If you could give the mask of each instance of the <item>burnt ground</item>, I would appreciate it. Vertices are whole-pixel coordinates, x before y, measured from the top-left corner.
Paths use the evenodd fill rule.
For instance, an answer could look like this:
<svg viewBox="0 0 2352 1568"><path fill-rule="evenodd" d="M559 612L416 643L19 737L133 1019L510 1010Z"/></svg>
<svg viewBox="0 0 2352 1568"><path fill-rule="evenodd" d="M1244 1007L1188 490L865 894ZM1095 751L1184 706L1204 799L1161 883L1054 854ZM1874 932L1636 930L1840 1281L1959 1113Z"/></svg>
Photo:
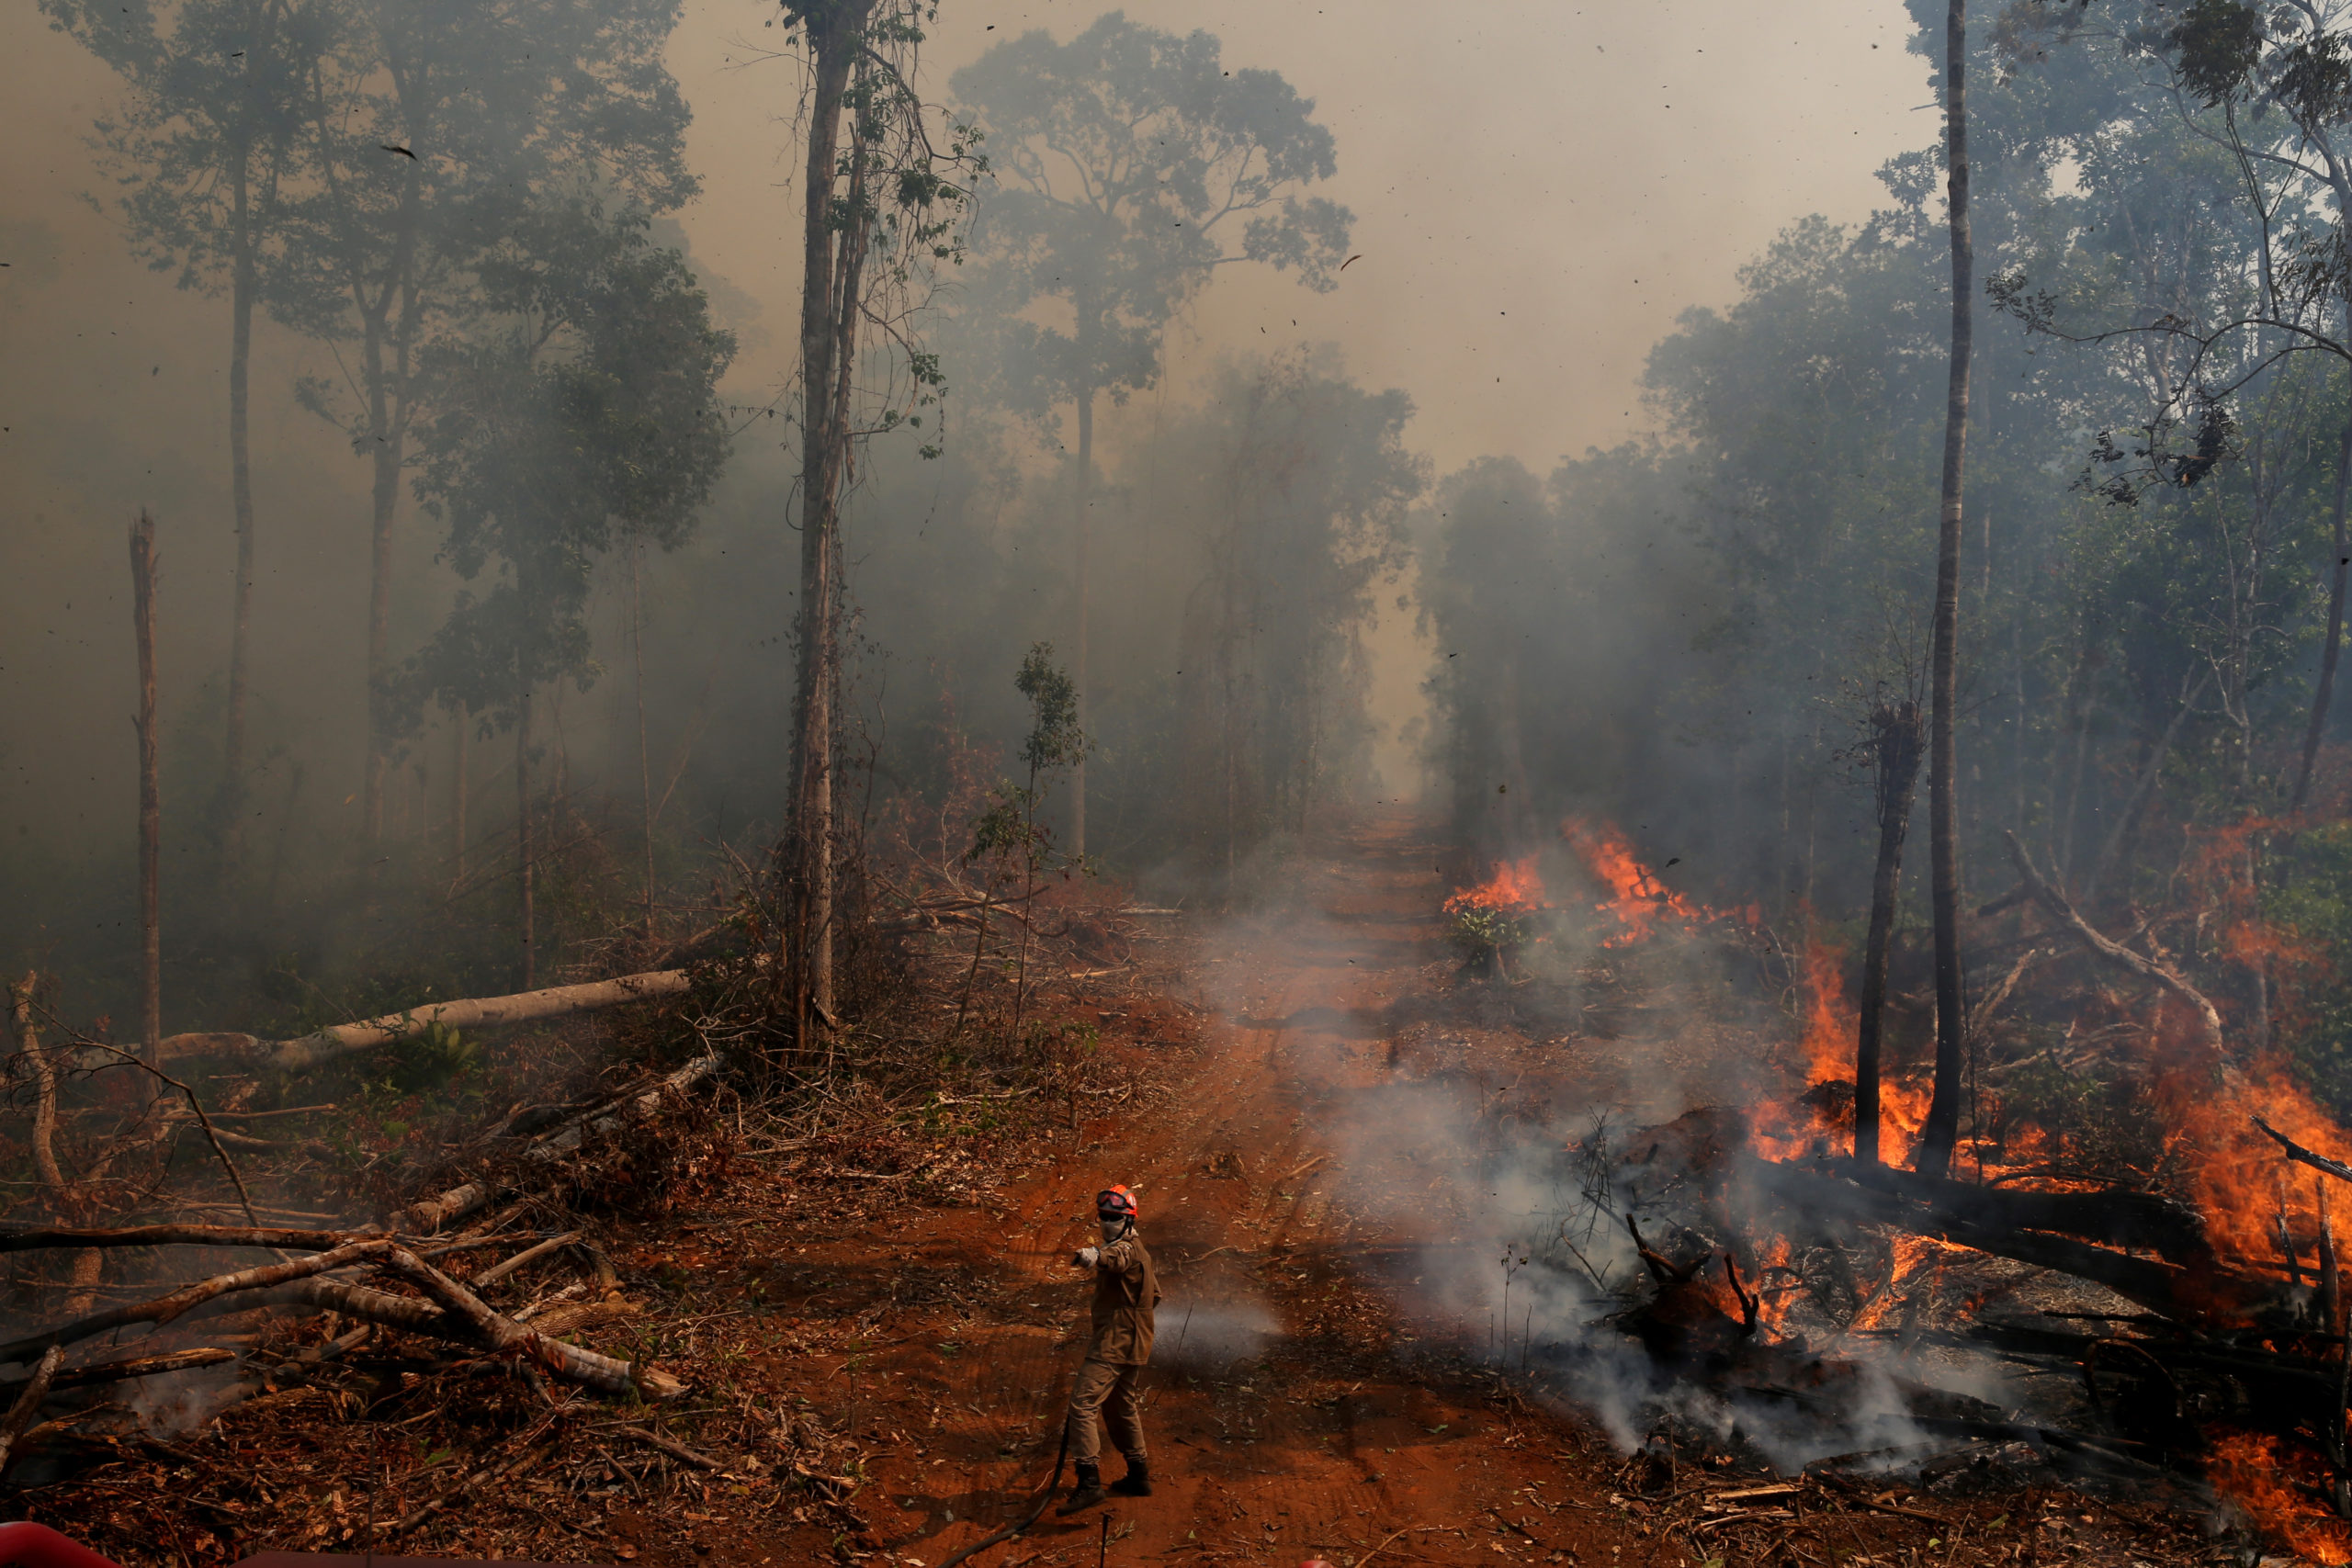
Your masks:
<svg viewBox="0 0 2352 1568"><path fill-rule="evenodd" d="M1437 1201L1357 1203L1349 1164L1364 1156L1363 1110L1401 1074L1444 1073L1519 1087L1538 1066L1549 1114L1579 1091L1579 1049L1498 1021L1454 976L1437 913L1444 889L1422 825L1398 812L1356 824L1295 867L1287 907L1245 923L1187 933L1184 977L1149 990L1117 990L1115 974L1076 984L1069 1011L1102 1031L1075 1121L993 1147L944 1141L856 1168L752 1146L721 1162L685 1216L622 1227L607 1242L623 1279L612 1327L583 1326L582 1342L657 1360L695 1384L685 1408L662 1416L585 1406L546 1450L549 1419L521 1402L408 1412L380 1399L366 1423L351 1395L299 1386L238 1406L214 1426L26 1491L29 1511L139 1561L212 1562L270 1547L356 1552L366 1517L393 1517L442 1493L444 1507L382 1551L672 1565L861 1562L931 1565L1017 1516L1053 1461L1061 1396L1082 1347L1088 1285L1068 1258L1091 1230L1091 1192L1114 1179L1137 1187L1167 1300L1147 1387L1157 1495L1040 1524L976 1560L1006 1568L1088 1563L1561 1563L1720 1568L1725 1564L2244 1562L2248 1544L2159 1499L2011 1486L1962 1496L1863 1482L1786 1483L1749 1460L1685 1447L1669 1459L1626 1455L1583 1410L1572 1371L1520 1371L1494 1354L1491 1324L1456 1321L1417 1283L1436 1248L1485 1247ZM617 1422L654 1422L722 1467L701 1470L624 1438ZM507 1475L450 1492L469 1468L544 1452ZM1623 1051L1589 1069L1596 1093L1623 1093ZM1400 1121L1385 1161L1411 1160L1415 1130Z"/></svg>

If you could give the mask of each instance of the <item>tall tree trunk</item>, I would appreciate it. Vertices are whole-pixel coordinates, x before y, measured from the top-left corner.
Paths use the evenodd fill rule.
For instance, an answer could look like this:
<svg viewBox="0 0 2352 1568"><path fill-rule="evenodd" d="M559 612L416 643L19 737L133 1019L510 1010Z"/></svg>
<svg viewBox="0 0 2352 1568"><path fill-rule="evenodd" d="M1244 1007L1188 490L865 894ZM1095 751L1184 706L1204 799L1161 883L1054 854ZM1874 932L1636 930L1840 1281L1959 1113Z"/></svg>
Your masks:
<svg viewBox="0 0 2352 1568"><path fill-rule="evenodd" d="M461 883L467 870L469 784L468 770L470 716L469 707L460 703L456 711L451 804L451 828L455 882Z"/></svg>
<svg viewBox="0 0 2352 1568"><path fill-rule="evenodd" d="M873 0L841 0L803 13L814 78L804 180L804 274L801 323L803 416L801 602L796 690L791 824L785 849L792 909L786 934L799 1049L808 1050L811 1012L829 1022L833 1013L834 891L834 700L837 682L838 506L849 458L848 394L866 220L863 211L864 159L853 158L851 197L837 206L835 187L846 90L860 52Z"/></svg>
<svg viewBox="0 0 2352 1568"><path fill-rule="evenodd" d="M242 873L245 840L250 623L255 565L249 440L249 379L252 325L256 283L246 148L239 148L232 167L232 339L229 382L231 457L236 559L221 790L222 865L224 880L233 883Z"/></svg>
<svg viewBox="0 0 2352 1568"><path fill-rule="evenodd" d="M1076 703L1075 719L1081 736L1086 732L1089 716L1090 665L1089 619L1091 455L1093 437L1092 387L1081 386L1077 395L1078 467L1075 491L1076 558L1075 569L1076 621L1073 673ZM1071 771L1070 854L1080 858L1086 853L1087 796L1087 761L1082 749Z"/></svg>
<svg viewBox="0 0 2352 1568"><path fill-rule="evenodd" d="M2317 753L2324 736L2341 651L2348 570L2352 570L2352 548L2347 548L2346 525L2347 479L2352 477L2352 412L2347 412L2346 422L2339 443L2331 510L2333 556L2327 629L2310 716L2290 804L2290 814L2301 813L2307 801Z"/></svg>
<svg viewBox="0 0 2352 1568"><path fill-rule="evenodd" d="M526 681L519 693L516 723L517 874L519 898L520 989L526 991L536 987L535 865L534 814L530 785L530 743L533 695Z"/></svg>
<svg viewBox="0 0 2352 1568"><path fill-rule="evenodd" d="M390 434L390 400L380 321L369 324L363 347L371 433L374 438L371 453L370 572L366 649L366 750L362 786L362 829L364 840L372 846L380 838L389 754L383 721L384 680L389 669L391 547L401 464Z"/></svg>
<svg viewBox="0 0 2352 1568"><path fill-rule="evenodd" d="M160 882L160 784L156 664L154 637L154 523L143 508L129 535L140 702L136 726L139 753L139 856L141 945L140 1007L141 1047L149 1066L159 1064L161 1037Z"/></svg>
<svg viewBox="0 0 2352 1568"><path fill-rule="evenodd" d="M363 830L367 843L375 844L382 835L385 787L391 756L389 716L390 591L393 533L404 454L412 355L422 316L422 299L414 275L420 246L422 186L413 159L402 171L401 211L390 267L368 326L366 389L372 449L370 584L367 660L367 753L363 789ZM390 322L392 342L384 341Z"/></svg>
<svg viewBox="0 0 2352 1568"><path fill-rule="evenodd" d="M1880 834L1860 1000L1856 1065L1855 1157L1863 1164L1880 1163L1881 1064L1883 1015L1903 852L1914 805L1921 747L1921 715L1917 702L1907 699L1878 705L1871 715L1875 791Z"/></svg>
<svg viewBox="0 0 2352 1568"><path fill-rule="evenodd" d="M1966 34L1965 0L1949 0L1947 19L1946 105L1952 296L1946 430L1940 484L1940 514L1936 595L1933 615L1930 836L1937 1018L1935 1088L1914 1168L1923 1174L1946 1175L1957 1136L1962 1085L1963 1028L1959 921L1962 870L1959 866L1956 739L1958 613L1962 526L1962 506L1973 335L1973 252L1968 211L1969 177L1964 88Z"/></svg>
<svg viewBox="0 0 2352 1568"><path fill-rule="evenodd" d="M643 637L642 581L643 542L638 540L631 557L631 605L638 750L639 753L645 874L645 929L649 942L656 937L656 888L653 799L650 789L650 753L646 716Z"/></svg>

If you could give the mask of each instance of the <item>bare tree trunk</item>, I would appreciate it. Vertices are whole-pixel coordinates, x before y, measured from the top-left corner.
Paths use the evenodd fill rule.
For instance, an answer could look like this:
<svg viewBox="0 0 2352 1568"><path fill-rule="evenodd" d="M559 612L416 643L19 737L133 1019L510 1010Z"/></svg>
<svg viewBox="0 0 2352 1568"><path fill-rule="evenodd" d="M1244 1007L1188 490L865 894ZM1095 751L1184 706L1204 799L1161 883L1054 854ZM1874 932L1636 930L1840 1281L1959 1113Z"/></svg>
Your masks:
<svg viewBox="0 0 2352 1568"><path fill-rule="evenodd" d="M376 844L382 835L385 788L390 756L387 705L390 673L390 620L393 533L404 454L410 361L421 314L421 300L415 277L422 195L414 160L404 166L400 226L382 295L368 313L365 386L372 446L370 581L366 676L368 733L363 793L363 834L368 844ZM388 345L385 334L397 299L400 311Z"/></svg>
<svg viewBox="0 0 2352 1568"><path fill-rule="evenodd" d="M32 1076L36 1095L32 1129L31 1155L36 1173L53 1208L65 1185L54 1154L54 1136L57 1116L56 1081L53 1067L40 1043L33 1018L32 1006L40 977L36 971L10 988L10 998L18 1047Z"/></svg>
<svg viewBox="0 0 2352 1568"><path fill-rule="evenodd" d="M451 815L455 881L462 882L467 871L469 784L468 772L470 712L469 705L460 703L456 711L452 783Z"/></svg>
<svg viewBox="0 0 2352 1568"><path fill-rule="evenodd" d="M1871 715L1880 836L1860 1001L1856 1066L1855 1158L1865 1165L1880 1163L1881 1051L1889 962L1900 881L1901 860L1915 800L1921 746L1921 716L1917 702L1907 699L1880 705Z"/></svg>
<svg viewBox="0 0 2352 1568"><path fill-rule="evenodd" d="M650 787L650 757L645 704L642 589L643 541L637 541L631 556L631 605L638 748L640 761L642 824L645 863L645 928L649 942L656 937L656 887L653 798Z"/></svg>
<svg viewBox="0 0 2352 1568"><path fill-rule="evenodd" d="M1947 1175L1957 1134L1962 1087L1963 1029L1959 919L1962 872L1959 864L1956 739L1958 619L1962 491L1973 334L1973 247L1969 222L1965 96L1966 0L1949 0L1947 17L1946 101L1952 292L1946 430L1941 476L1937 584L1933 615L1930 835L1937 1010L1937 1053L1933 1097L1914 1166L1921 1174Z"/></svg>
<svg viewBox="0 0 2352 1568"><path fill-rule="evenodd" d="M520 988L528 991L536 986L535 878L533 818L529 769L532 694L526 682L519 696L516 727L517 867L519 893Z"/></svg>
<svg viewBox="0 0 2352 1568"><path fill-rule="evenodd" d="M2321 664L2290 805L2290 813L2300 813L2306 804L2320 744L2323 739L2340 658L2348 570L2352 570L2352 548L2347 548L2346 525L2347 479L2352 479L2352 414L2348 414L2338 449L2331 512L2334 562L2331 574L2328 621Z"/></svg>
<svg viewBox="0 0 2352 1568"><path fill-rule="evenodd" d="M839 500L849 462L848 397L866 219L863 211L864 159L853 159L851 197L837 206L835 186L846 91L864 42L864 28L874 0L843 0L803 15L814 78L804 184L804 270L801 331L804 446L801 477L802 540L791 826L784 847L793 907L787 935L799 1049L808 1050L810 1012L830 1022L833 1013L834 864L834 699L837 682L836 574Z"/></svg>
<svg viewBox="0 0 2352 1568"><path fill-rule="evenodd" d="M70 1222L83 1216L75 1190L65 1179L54 1153L58 1102L55 1065L39 1038L33 1017L33 1004L40 976L35 972L11 989L12 1010L21 1053L33 1077L36 1091L31 1155L50 1215ZM74 1250L70 1260L66 1312L71 1316L87 1312L103 1274L103 1251L94 1247Z"/></svg>
<svg viewBox="0 0 2352 1568"><path fill-rule="evenodd" d="M130 536L139 689L139 711L136 722L140 761L139 837L141 957L141 1039L146 1063L157 1066L161 1036L160 916L160 790L154 622L154 523L143 508Z"/></svg>
<svg viewBox="0 0 2352 1568"><path fill-rule="evenodd" d="M1076 534L1076 619L1073 669L1076 702L1075 719L1081 735L1086 732L1089 715L1089 617L1091 456L1093 437L1092 388L1083 385L1077 395L1078 467L1075 491ZM1082 749L1071 771L1070 854L1080 858L1086 853L1087 763Z"/></svg>
<svg viewBox="0 0 2352 1568"><path fill-rule="evenodd" d="M246 150L240 147L233 166L233 210L232 340L229 384L231 455L236 558L220 806L223 879L232 883L242 874L245 839L247 736L252 594L255 567L249 434L249 379L253 312L256 285Z"/></svg>
<svg viewBox="0 0 2352 1568"><path fill-rule="evenodd" d="M372 354L377 363L371 380L372 425L378 436L372 451L370 542L370 578L366 654L367 745L362 789L363 836L371 846L380 839L383 825L384 795L390 756L383 719L384 682L390 668L390 608L393 525L397 508L401 462L390 440L384 434L388 421L379 342Z"/></svg>

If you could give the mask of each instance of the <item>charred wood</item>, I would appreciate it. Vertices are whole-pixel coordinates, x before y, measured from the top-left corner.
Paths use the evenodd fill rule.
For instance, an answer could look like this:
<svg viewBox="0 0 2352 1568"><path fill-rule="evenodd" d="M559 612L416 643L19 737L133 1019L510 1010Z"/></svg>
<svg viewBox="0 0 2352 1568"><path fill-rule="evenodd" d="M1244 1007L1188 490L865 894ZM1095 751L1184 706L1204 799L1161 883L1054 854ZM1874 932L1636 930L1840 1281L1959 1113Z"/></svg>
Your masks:
<svg viewBox="0 0 2352 1568"><path fill-rule="evenodd" d="M1820 1171L1750 1157L1747 1165L1758 1185L1781 1201L1820 1219L1836 1215L1944 1239L1968 1247L2091 1280L2153 1310L2191 1321L2242 1314L2277 1295L2269 1282L2208 1259L2190 1265L2127 1254L2058 1234L1987 1221L1980 1213L1968 1213Z"/></svg>

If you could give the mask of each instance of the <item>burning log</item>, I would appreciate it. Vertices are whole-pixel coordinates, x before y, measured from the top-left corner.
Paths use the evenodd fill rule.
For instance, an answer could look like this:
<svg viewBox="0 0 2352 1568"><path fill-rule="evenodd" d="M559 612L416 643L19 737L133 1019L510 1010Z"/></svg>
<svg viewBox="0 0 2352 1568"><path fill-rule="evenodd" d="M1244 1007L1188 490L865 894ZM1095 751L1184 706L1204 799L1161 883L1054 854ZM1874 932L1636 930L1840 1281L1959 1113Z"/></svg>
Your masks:
<svg viewBox="0 0 2352 1568"><path fill-rule="evenodd" d="M2252 1119L2256 1128L2278 1144L2288 1158L2345 1181L2352 1182L2352 1166L2303 1147L2272 1126L2263 1117L2256 1116Z"/></svg>
<svg viewBox="0 0 2352 1568"><path fill-rule="evenodd" d="M1732 1286L1745 1311L1745 1323L1725 1312L1698 1277L1711 1259L1704 1256L1689 1264L1678 1263L1653 1249L1643 1238L1634 1216L1629 1212L1624 1220L1637 1252L1657 1284L1656 1295L1623 1321L1654 1359L1668 1364L1719 1361L1733 1355L1755 1335L1758 1305L1739 1286L1735 1273Z"/></svg>
<svg viewBox="0 0 2352 1568"><path fill-rule="evenodd" d="M2210 1266L2214 1258L2202 1214L2191 1206L2167 1195L2126 1190L2057 1192L1981 1186L1883 1167L1857 1167L1850 1174L1858 1182L1929 1205L1958 1222L1994 1228L2041 1231L2099 1241L2120 1248L2154 1250L2168 1261L2194 1269Z"/></svg>
<svg viewBox="0 0 2352 1568"><path fill-rule="evenodd" d="M1976 1197L1998 1191L1943 1182L1905 1193L1802 1167L1748 1156L1744 1167L1758 1186L1786 1204L1816 1216L1836 1214L1940 1239L2095 1282L2156 1312L2190 1321L2245 1314L2278 1295L2269 1281L2225 1268L2208 1252L2186 1263L2127 1254L2051 1231L2025 1228ZM2076 1222L2096 1212L2096 1200L2111 1200L2118 1214L2162 1213L2143 1201L2145 1195L2000 1193L1999 1200L2027 1200L2077 1196L2093 1201L2072 1211Z"/></svg>

